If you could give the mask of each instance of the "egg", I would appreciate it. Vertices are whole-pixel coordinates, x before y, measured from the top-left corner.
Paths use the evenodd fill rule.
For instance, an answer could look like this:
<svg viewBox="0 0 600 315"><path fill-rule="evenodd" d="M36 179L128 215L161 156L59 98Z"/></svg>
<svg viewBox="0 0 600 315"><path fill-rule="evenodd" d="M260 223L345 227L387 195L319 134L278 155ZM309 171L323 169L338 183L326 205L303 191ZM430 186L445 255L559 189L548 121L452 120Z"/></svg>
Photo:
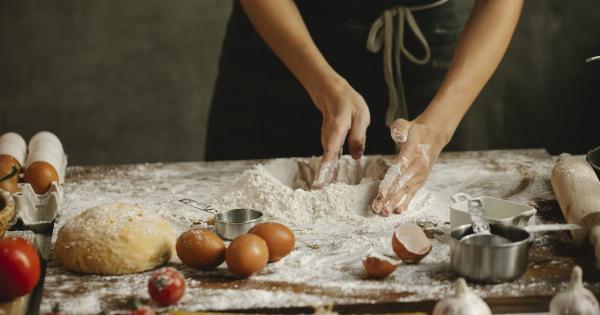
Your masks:
<svg viewBox="0 0 600 315"><path fill-rule="evenodd" d="M43 151L50 152L55 155L60 156L64 155L63 149L61 144L56 142L49 139L42 139L38 141L37 141L34 146L31 147L29 151L32 152L39 151Z"/></svg>
<svg viewBox="0 0 600 315"><path fill-rule="evenodd" d="M231 273L243 277L248 277L261 271L267 264L269 256L269 252L267 244L262 238L254 234L243 234L234 239L230 244L226 252L225 259L228 268Z"/></svg>
<svg viewBox="0 0 600 315"><path fill-rule="evenodd" d="M26 170L32 164L36 162L45 162L53 166L59 175L63 172L64 160L64 155L49 151L43 150L36 150L31 152L30 152L26 159L25 166Z"/></svg>
<svg viewBox="0 0 600 315"><path fill-rule="evenodd" d="M0 155L7 155L13 157L20 165L24 164L25 157L27 153L27 147L24 141L18 134L14 133L6 133L0 137Z"/></svg>
<svg viewBox="0 0 600 315"><path fill-rule="evenodd" d="M182 233L177 240L176 245L176 251L178 256L185 265L191 268L202 270L209 270L214 269L224 262L226 249L224 241L213 232L207 229L195 228Z"/></svg>
<svg viewBox="0 0 600 315"><path fill-rule="evenodd" d="M25 171L24 178L25 182L29 183L37 194L42 194L47 192L53 182L58 182L59 178L58 174L54 167L50 164L42 161L38 161L31 164Z"/></svg>
<svg viewBox="0 0 600 315"><path fill-rule="evenodd" d="M267 244L269 251L269 262L277 261L288 255L293 249L295 245L295 237L292 231L284 225L274 222L266 222L257 225L250 230L249 233L260 236Z"/></svg>
<svg viewBox="0 0 600 315"><path fill-rule="evenodd" d="M60 147L60 150L63 151L62 145L60 139L54 134L50 132L46 131L42 131L37 133L30 139L29 144L29 150L32 152L38 141L47 140L52 141L56 146Z"/></svg>
<svg viewBox="0 0 600 315"><path fill-rule="evenodd" d="M368 275L373 278L381 279L386 277L392 273L402 263L399 260L386 256L374 253L371 253L363 258L363 265Z"/></svg>
<svg viewBox="0 0 600 315"><path fill-rule="evenodd" d="M395 229L392 239L392 249L403 262L412 263L417 263L427 255L431 251L432 245L422 229L418 226L414 224L401 224Z"/></svg>
<svg viewBox="0 0 600 315"><path fill-rule="evenodd" d="M0 181L0 189L7 191L10 193L14 193L19 191L18 182L18 170L13 176L2 181ZM13 167L18 167L14 161L8 159L4 161L0 155L0 177L7 176L13 172Z"/></svg>
<svg viewBox="0 0 600 315"><path fill-rule="evenodd" d="M0 154L0 163L3 163L8 165L4 167L8 167L9 170L12 169L12 165L13 166L17 167L20 172L21 166L21 165L18 160L14 157L10 155Z"/></svg>
<svg viewBox="0 0 600 315"><path fill-rule="evenodd" d="M0 137L0 143L11 143L13 144L22 151L26 153L27 147L27 146L24 139L18 134L14 132L8 132L3 134Z"/></svg>

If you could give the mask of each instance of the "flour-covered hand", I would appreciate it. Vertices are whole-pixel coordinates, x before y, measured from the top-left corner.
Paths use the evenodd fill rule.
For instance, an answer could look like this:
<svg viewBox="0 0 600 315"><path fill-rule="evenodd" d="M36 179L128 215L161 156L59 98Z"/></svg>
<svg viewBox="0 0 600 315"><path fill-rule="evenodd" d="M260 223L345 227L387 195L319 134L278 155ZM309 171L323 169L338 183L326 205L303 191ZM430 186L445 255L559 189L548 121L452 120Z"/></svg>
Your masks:
<svg viewBox="0 0 600 315"><path fill-rule="evenodd" d="M320 189L334 181L337 176L339 158L341 154L342 147L347 137L349 150L351 155L354 159L359 159L363 155L366 139L366 130L370 123L370 114L368 106L360 94L353 89L344 79L323 87L323 89L317 93L311 94L316 107L321 111L323 119L321 133L321 141L324 151L320 166L312 186L313 189Z"/></svg>
<svg viewBox="0 0 600 315"><path fill-rule="evenodd" d="M423 185L431 170L433 164L447 142L445 134L438 128L421 121L418 118L412 121L401 119L395 121L390 128L392 139L396 142L400 149L392 164L381 181L378 194L372 205L373 211L383 216L387 216L393 213L401 213L406 211L413 197Z"/></svg>

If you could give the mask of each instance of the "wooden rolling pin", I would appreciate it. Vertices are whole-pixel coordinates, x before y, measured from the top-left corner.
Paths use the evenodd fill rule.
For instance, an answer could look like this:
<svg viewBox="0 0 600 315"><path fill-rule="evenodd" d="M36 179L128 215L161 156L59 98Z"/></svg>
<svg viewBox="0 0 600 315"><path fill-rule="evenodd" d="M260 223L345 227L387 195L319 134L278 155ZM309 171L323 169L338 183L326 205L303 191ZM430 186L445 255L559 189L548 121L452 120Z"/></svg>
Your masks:
<svg viewBox="0 0 600 315"><path fill-rule="evenodd" d="M597 260L597 264L600 266L600 236L600 181L591 167L583 157L577 157L562 153L559 157L551 173L551 183L561 209L564 216L567 222L581 225L584 229L571 231L573 238L577 245L583 245L587 237L594 248Z"/></svg>

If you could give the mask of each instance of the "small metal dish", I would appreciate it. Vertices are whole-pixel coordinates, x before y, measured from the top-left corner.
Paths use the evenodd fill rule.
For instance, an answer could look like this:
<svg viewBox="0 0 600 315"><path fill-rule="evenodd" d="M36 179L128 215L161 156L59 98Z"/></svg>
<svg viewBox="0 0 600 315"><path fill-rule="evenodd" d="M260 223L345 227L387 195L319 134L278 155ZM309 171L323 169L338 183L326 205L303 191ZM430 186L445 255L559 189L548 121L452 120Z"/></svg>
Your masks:
<svg viewBox="0 0 600 315"><path fill-rule="evenodd" d="M520 278L524 274L527 269L528 252L530 247L530 233L523 229L516 227L490 223L490 233L502 236L511 242L499 244L485 244L476 242L461 242L462 238L474 233L471 224L466 224L452 230L450 234L451 238L450 248L451 262L452 267L458 275L472 281L488 283L498 283L510 281Z"/></svg>
<svg viewBox="0 0 600 315"><path fill-rule="evenodd" d="M587 161L591 166L595 172L598 177L600 178L600 146L588 151L586 158Z"/></svg>
<svg viewBox="0 0 600 315"><path fill-rule="evenodd" d="M207 204L200 203L194 200L185 198L178 201L192 207L213 214L215 223L214 225L215 233L225 240L232 240L238 236L246 233L253 227L262 221L264 216L262 212L251 209L233 209L219 212L213 207Z"/></svg>

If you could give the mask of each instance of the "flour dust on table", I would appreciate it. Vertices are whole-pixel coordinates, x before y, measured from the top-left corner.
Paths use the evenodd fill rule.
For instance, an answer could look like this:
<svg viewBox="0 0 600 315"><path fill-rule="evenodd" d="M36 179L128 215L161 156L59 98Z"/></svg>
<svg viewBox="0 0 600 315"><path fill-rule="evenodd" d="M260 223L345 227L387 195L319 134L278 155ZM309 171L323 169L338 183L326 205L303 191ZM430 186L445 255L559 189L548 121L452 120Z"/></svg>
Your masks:
<svg viewBox="0 0 600 315"><path fill-rule="evenodd" d="M369 205L377 192L379 181L393 157L368 156L357 162L347 157L342 158L337 182L315 192L308 189L316 171L318 158L266 160L261 166L255 161L131 165L70 168L65 186L65 201L56 224L56 230L84 209L103 203L120 201L143 204L171 222L179 234L191 227L209 227L211 215L176 202L180 198L189 198L216 204L220 210L238 207L248 207L264 211L269 217L290 227L296 236L296 248L281 261L269 264L259 273L248 279L240 280L230 275L224 263L213 271L201 272L185 267L175 256L170 265L180 270L186 278L186 293L176 308L190 310L221 310L323 305L330 303L341 304L436 300L448 294L456 277L449 265L448 242L450 196L462 191L473 196L490 195L518 202L528 202L554 199L548 183L549 170L555 161L545 153L534 151L493 151L479 152L445 153L437 160L427 181L406 212L385 218L372 213ZM50 257L41 307L42 312L50 311L54 303L59 303L72 314L97 314L102 309L117 311L123 310L125 300L133 295L149 300L146 286L150 272L119 276L80 275L65 271ZM423 227L433 246L431 253L418 264L402 264L384 280L370 280L362 267L362 258L370 253L395 256L391 249L391 238L396 226L401 223L416 223ZM498 297L554 294L562 280L557 278L538 278L535 273L513 282L493 286L473 285L477 294L486 297ZM570 269L568 258L553 258L538 264ZM557 244L554 235L536 239L536 250Z"/></svg>

